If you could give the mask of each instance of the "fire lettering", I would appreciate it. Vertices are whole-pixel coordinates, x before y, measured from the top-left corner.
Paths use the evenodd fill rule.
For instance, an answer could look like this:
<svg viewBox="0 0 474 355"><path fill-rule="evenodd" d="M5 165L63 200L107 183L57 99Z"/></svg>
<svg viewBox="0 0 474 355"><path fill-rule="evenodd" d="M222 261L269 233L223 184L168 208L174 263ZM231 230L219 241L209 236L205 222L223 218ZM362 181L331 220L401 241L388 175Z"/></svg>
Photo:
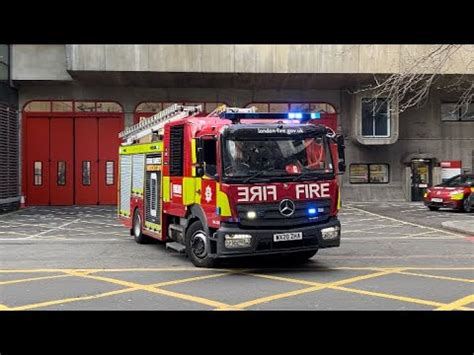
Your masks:
<svg viewBox="0 0 474 355"><path fill-rule="evenodd" d="M263 186L241 187L237 187L238 193L238 202L242 202L265 201L277 201L277 190L276 186L272 185L270 186Z"/></svg>
<svg viewBox="0 0 474 355"><path fill-rule="evenodd" d="M299 199L304 198L308 199L326 197L330 197L329 192L329 183L324 183L320 184L299 184L295 186L296 192L296 198Z"/></svg>

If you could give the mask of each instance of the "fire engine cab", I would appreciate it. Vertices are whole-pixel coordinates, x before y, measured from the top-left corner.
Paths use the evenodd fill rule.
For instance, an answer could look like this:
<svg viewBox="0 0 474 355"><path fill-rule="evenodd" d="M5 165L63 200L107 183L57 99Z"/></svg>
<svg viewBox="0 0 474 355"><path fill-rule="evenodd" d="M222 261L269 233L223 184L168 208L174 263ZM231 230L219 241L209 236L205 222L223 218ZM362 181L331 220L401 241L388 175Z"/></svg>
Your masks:
<svg viewBox="0 0 474 355"><path fill-rule="evenodd" d="M298 260L310 259L321 248L338 247L340 243L340 223L337 216L340 205L340 194L337 176L345 171L343 137L324 124L324 112L307 113L291 112L281 113L257 112L254 107L245 109L221 107L206 115L199 106L186 106L175 104L121 132L119 195L118 215L138 243L146 243L154 239L166 242L167 248L186 253L196 267L213 267L219 259L254 255L283 254Z"/></svg>

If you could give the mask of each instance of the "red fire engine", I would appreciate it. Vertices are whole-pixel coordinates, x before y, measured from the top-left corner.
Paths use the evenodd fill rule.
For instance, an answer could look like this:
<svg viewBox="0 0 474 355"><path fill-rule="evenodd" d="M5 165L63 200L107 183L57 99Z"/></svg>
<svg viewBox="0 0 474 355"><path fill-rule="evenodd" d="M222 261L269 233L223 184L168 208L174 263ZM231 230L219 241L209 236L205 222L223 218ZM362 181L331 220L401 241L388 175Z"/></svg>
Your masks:
<svg viewBox="0 0 474 355"><path fill-rule="evenodd" d="M340 205L340 193L336 175L345 172L344 153L344 138L324 124L324 113L261 113L252 108L243 109L222 107L207 115L203 113L200 106L184 106L176 104L120 132L123 142L120 148L119 217L138 243L148 243L152 238L167 242L166 247L186 253L195 266L212 267L218 259L255 255L284 254L300 260L310 258L321 248L340 246L340 224L337 215Z"/></svg>

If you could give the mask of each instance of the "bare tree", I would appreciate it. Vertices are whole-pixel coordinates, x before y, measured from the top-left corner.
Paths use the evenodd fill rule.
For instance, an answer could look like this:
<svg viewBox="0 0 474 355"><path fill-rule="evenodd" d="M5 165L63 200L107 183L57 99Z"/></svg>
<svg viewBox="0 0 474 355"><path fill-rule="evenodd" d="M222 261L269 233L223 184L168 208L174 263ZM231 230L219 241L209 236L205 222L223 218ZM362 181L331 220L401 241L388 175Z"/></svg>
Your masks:
<svg viewBox="0 0 474 355"><path fill-rule="evenodd" d="M457 103L453 107L453 113L460 110L463 117L468 111L469 105L473 101L474 91L474 81L473 76L468 74L446 75L446 70L449 66L452 58L462 50L463 45L439 45L430 48L425 54L413 56L401 59L399 72L388 75L374 75L373 82L354 90L348 90L352 93L371 92L374 99L383 98L390 103L397 103L397 105L390 105L390 107L398 107L398 112L402 112L412 107L420 107L426 103L430 93L434 89L443 90L455 94L458 99ZM465 73L472 71L474 60L474 52L467 51L462 58L466 66Z"/></svg>

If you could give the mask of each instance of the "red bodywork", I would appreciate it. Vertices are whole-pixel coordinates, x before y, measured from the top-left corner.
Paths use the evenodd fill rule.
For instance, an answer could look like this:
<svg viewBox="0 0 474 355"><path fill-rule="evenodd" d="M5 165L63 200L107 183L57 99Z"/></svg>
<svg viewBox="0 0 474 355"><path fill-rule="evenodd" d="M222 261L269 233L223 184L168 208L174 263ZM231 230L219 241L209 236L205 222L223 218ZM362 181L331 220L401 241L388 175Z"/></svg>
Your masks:
<svg viewBox="0 0 474 355"><path fill-rule="evenodd" d="M435 207L444 207L456 209L462 209L464 201L472 192L470 187L466 187L462 186L458 187L448 187L436 186L434 187L428 188L424 201L425 205ZM460 194L464 195L462 199L453 199L453 194L457 195ZM439 203L436 199L440 199Z"/></svg>

